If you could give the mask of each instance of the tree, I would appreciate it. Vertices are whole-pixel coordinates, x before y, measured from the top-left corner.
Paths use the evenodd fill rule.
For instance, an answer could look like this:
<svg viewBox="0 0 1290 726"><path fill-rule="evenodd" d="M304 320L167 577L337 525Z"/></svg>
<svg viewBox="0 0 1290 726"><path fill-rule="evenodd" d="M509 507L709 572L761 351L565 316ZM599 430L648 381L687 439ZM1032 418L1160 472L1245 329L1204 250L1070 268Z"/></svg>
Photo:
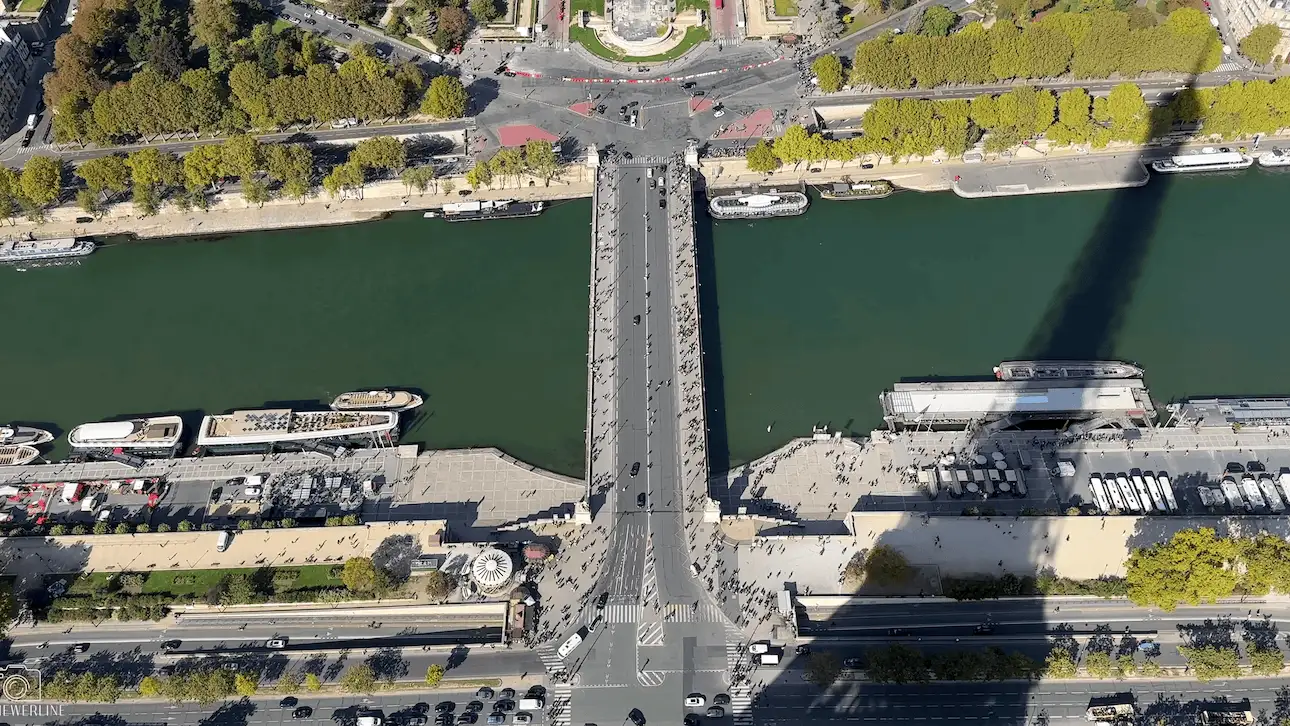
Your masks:
<svg viewBox="0 0 1290 726"><path fill-rule="evenodd" d="M1113 659L1110 654L1104 651L1097 651L1088 653L1085 659L1085 668L1089 674L1095 678L1103 679L1108 678L1122 678L1123 674L1117 659Z"/></svg>
<svg viewBox="0 0 1290 726"><path fill-rule="evenodd" d="M1204 682L1222 678L1233 678L1240 675L1239 656L1235 647L1222 647L1216 646L1194 647L1179 646L1178 650L1186 659L1197 680Z"/></svg>
<svg viewBox="0 0 1290 726"><path fill-rule="evenodd" d="M322 183L323 187L333 198L346 191L361 188L364 182L363 171L357 164L345 163L334 167L332 171L323 178Z"/></svg>
<svg viewBox="0 0 1290 726"><path fill-rule="evenodd" d="M1259 596L1265 595L1274 590L1281 593L1290 593L1290 543L1279 537L1264 533L1249 539L1241 540L1238 545L1241 567L1240 589L1250 595Z"/></svg>
<svg viewBox="0 0 1290 726"><path fill-rule="evenodd" d="M298 693L303 683L303 678L299 672L295 671L286 671L279 679L276 685L276 689L279 693L286 694Z"/></svg>
<svg viewBox="0 0 1290 726"><path fill-rule="evenodd" d="M865 561L865 581L881 585L897 584L905 581L913 574L913 569L903 555L888 545L878 545L870 550Z"/></svg>
<svg viewBox="0 0 1290 726"><path fill-rule="evenodd" d="M267 169L269 177L281 183L283 196L304 200L311 188L313 171L313 155L309 148L301 144L278 144L270 147L267 160Z"/></svg>
<svg viewBox="0 0 1290 726"><path fill-rule="evenodd" d="M261 143L253 137L245 134L239 134L227 138L221 145L222 162L221 167L223 175L237 177L245 181L251 179L265 166L265 155Z"/></svg>
<svg viewBox="0 0 1290 726"><path fill-rule="evenodd" d="M839 92L844 84L843 68L841 60L837 55L829 53L821 56L812 62L811 69L818 81L818 87L822 92L829 93Z"/></svg>
<svg viewBox="0 0 1290 726"><path fill-rule="evenodd" d="M549 181L553 177L557 176L562 168L559 159L551 142L541 140L530 140L525 145L523 152L525 166L531 173L540 176Z"/></svg>
<svg viewBox="0 0 1290 726"><path fill-rule="evenodd" d="M1281 673L1285 664L1284 653L1274 645L1266 648L1256 644L1249 647L1248 653L1252 671L1254 675L1275 676Z"/></svg>
<svg viewBox="0 0 1290 726"><path fill-rule="evenodd" d="M242 33L241 20L236 4L231 0L194 0L192 4L192 32L196 39L208 48L211 54L211 68L221 71L225 64L225 54L233 40Z"/></svg>
<svg viewBox="0 0 1290 726"><path fill-rule="evenodd" d="M959 22L959 17L957 13L941 5L931 5L924 9L915 32L921 35L937 37L943 37L948 36L950 32Z"/></svg>
<svg viewBox="0 0 1290 726"><path fill-rule="evenodd" d="M518 185L519 176L525 171L525 163L523 150L516 148L502 148L488 162L488 169L491 176L500 177L504 184L507 177L513 177Z"/></svg>
<svg viewBox="0 0 1290 726"><path fill-rule="evenodd" d="M217 181L222 178L224 171L223 149L219 145L211 144L202 144L195 147L183 157L183 166L186 188L194 191L214 186Z"/></svg>
<svg viewBox="0 0 1290 726"><path fill-rule="evenodd" d="M812 652L808 659L805 675L807 680L823 688L827 688L835 682L841 673L842 665L837 655L828 651Z"/></svg>
<svg viewBox="0 0 1290 726"><path fill-rule="evenodd" d="M868 663L866 673L871 681L881 683L894 683L927 682L929 678L927 663L921 652L909 646L898 644L880 648L869 649L866 654Z"/></svg>
<svg viewBox="0 0 1290 726"><path fill-rule="evenodd" d="M258 690L259 684L259 675L243 673L237 673L235 677L234 686L236 694L246 697L251 697L255 695Z"/></svg>
<svg viewBox="0 0 1290 726"><path fill-rule="evenodd" d="M331 4L335 12L345 17L350 18L370 20L375 13L376 7L374 0L331 0Z"/></svg>
<svg viewBox="0 0 1290 726"><path fill-rule="evenodd" d="M459 79L453 76L440 75L431 80L420 108L421 113L437 118L446 119L461 118L465 116L469 97L464 87Z"/></svg>
<svg viewBox="0 0 1290 726"><path fill-rule="evenodd" d="M1126 578L1129 598L1139 606L1154 605L1171 612L1180 602L1195 605L1231 595L1238 581L1230 565L1235 553L1233 542L1218 537L1214 528L1202 528L1178 531L1168 542L1134 550L1126 564Z"/></svg>
<svg viewBox="0 0 1290 726"><path fill-rule="evenodd" d="M305 676L304 683L305 689L310 692L317 692L321 690L322 686L320 678L315 674L311 673L307 673Z"/></svg>
<svg viewBox="0 0 1290 726"><path fill-rule="evenodd" d="M387 582L385 574L373 564L371 558L365 557L355 557L347 560L342 568L341 579L347 589L356 593L378 593L385 589Z"/></svg>
<svg viewBox="0 0 1290 726"><path fill-rule="evenodd" d="M471 168L466 175L466 180L472 189L477 189L481 186L491 186L493 175L488 163L480 162Z"/></svg>
<svg viewBox="0 0 1290 726"><path fill-rule="evenodd" d="M431 571L425 578L425 591L430 598L437 601L441 601L447 598L455 588L456 584L452 577L440 570Z"/></svg>
<svg viewBox="0 0 1290 726"><path fill-rule="evenodd" d="M770 143L763 138L746 152L746 160L749 170L758 173L767 173L772 172L779 168L781 164L780 159L775 153Z"/></svg>
<svg viewBox="0 0 1290 726"><path fill-rule="evenodd" d="M497 19L502 16L502 10L499 6L496 0L471 0L470 5L470 12L481 25L489 23Z"/></svg>
<svg viewBox="0 0 1290 726"><path fill-rule="evenodd" d="M461 45L465 40L470 28L470 21L466 11L459 7L450 5L445 7L441 7L437 14L438 24L431 40L441 49L448 50Z"/></svg>
<svg viewBox="0 0 1290 726"><path fill-rule="evenodd" d="M30 158L24 166L20 178L20 188L23 196L38 206L43 208L57 200L62 193L62 176L63 166L61 160L54 157L37 155Z"/></svg>
<svg viewBox="0 0 1290 726"><path fill-rule="evenodd" d="M433 165L426 165L424 166L412 167L405 169L401 177L406 187L410 192L413 188L417 189L419 193L423 195L435 178L435 171Z"/></svg>
<svg viewBox="0 0 1290 726"><path fill-rule="evenodd" d="M431 664L427 669L425 680L428 686L437 688L441 683L445 673L444 667L438 664Z"/></svg>
<svg viewBox="0 0 1290 726"><path fill-rule="evenodd" d="M143 678L140 682L138 688L140 695L146 698L155 697L162 694L162 683L158 678L150 675Z"/></svg>
<svg viewBox="0 0 1290 726"><path fill-rule="evenodd" d="M388 136L378 136L365 139L359 142L349 154L349 163L356 164L365 169L387 169L397 174L407 165L406 149L400 141Z"/></svg>
<svg viewBox="0 0 1290 726"><path fill-rule="evenodd" d="M129 188L130 178L130 172L123 157L116 155L111 155L87 160L75 169L74 174L85 182L88 189L95 194L101 194L107 191L118 193L123 193Z"/></svg>
<svg viewBox="0 0 1290 726"><path fill-rule="evenodd" d="M76 194L76 201L79 208L86 213L97 217L102 212L102 208L96 195L89 189L79 189Z"/></svg>
<svg viewBox="0 0 1290 726"><path fill-rule="evenodd" d="M1274 50L1281 40L1282 33L1279 27L1274 24L1262 24L1253 28L1239 43L1240 53L1263 66L1271 61Z"/></svg>
<svg viewBox="0 0 1290 726"><path fill-rule="evenodd" d="M369 694L375 689L376 679L372 667L363 662L349 667L341 677L340 685L343 690L349 693L360 693Z"/></svg>
<svg viewBox="0 0 1290 726"><path fill-rule="evenodd" d="M1050 678L1074 678L1077 673L1077 667L1069 648L1059 646L1053 648L1046 658L1044 666L1044 676Z"/></svg>

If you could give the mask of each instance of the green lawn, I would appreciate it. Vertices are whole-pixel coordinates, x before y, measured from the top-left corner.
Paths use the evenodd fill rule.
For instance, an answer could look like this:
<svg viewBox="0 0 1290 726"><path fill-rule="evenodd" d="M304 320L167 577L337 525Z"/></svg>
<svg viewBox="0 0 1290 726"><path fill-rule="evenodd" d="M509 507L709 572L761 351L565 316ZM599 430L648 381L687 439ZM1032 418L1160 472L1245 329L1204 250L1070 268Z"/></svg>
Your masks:
<svg viewBox="0 0 1290 726"><path fill-rule="evenodd" d="M272 30L275 34L280 33L287 29L297 27L293 24L286 20L278 19L273 22Z"/></svg>
<svg viewBox="0 0 1290 726"><path fill-rule="evenodd" d="M594 15L604 17L605 13L604 0L571 0L569 7L569 13L575 17L579 11L587 11Z"/></svg>
<svg viewBox="0 0 1290 726"><path fill-rule="evenodd" d="M853 6L849 14L852 15L853 21L845 26L843 37L852 33L856 32L884 19L886 16L881 12L875 12L865 9L861 2L845 3L849 6ZM782 0L776 0L777 3Z"/></svg>
<svg viewBox="0 0 1290 726"><path fill-rule="evenodd" d="M142 589L142 593L170 593L176 595L202 595L227 575L256 572L258 568L232 568L228 569L162 571L148 573ZM330 571L336 564L275 568L279 570L297 570L301 573L297 579L274 588L279 592L320 587L336 587L342 585L340 579L330 577ZM80 575L68 591L72 594L92 594L98 587L106 585L111 573L99 573ZM195 578L191 584L175 584L174 579L178 576L186 576Z"/></svg>
<svg viewBox="0 0 1290 726"><path fill-rule="evenodd" d="M691 9L702 10L706 14L711 14L710 5L710 0L677 0L677 12L679 13Z"/></svg>
<svg viewBox="0 0 1290 726"><path fill-rule="evenodd" d="M47 0L21 0L18 5L17 12L38 12L45 4Z"/></svg>
<svg viewBox="0 0 1290 726"><path fill-rule="evenodd" d="M689 27L682 41L679 45L665 53L652 56L624 56L604 45L599 40L592 29L571 26L569 35L570 39L583 45L587 50L600 57L610 60L628 62L661 62L675 59L683 55L699 43L708 39L709 34L706 28Z"/></svg>
<svg viewBox="0 0 1290 726"><path fill-rule="evenodd" d="M795 0L774 0L774 12L777 16L786 17L796 16L797 12L797 6Z"/></svg>

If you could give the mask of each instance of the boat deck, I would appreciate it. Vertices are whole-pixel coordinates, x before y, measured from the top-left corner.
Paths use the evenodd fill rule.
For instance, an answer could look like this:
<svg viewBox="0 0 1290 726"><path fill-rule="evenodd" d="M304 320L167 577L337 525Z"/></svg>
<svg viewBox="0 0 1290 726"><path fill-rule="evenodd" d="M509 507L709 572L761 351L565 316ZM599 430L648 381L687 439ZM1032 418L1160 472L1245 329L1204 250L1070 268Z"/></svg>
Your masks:
<svg viewBox="0 0 1290 726"><path fill-rule="evenodd" d="M386 423L389 419L388 412L349 412L327 411L295 412L289 409L270 409L254 411L238 411L228 414L209 417L205 437L237 437L261 434L304 433L347 429L366 426L376 426Z"/></svg>

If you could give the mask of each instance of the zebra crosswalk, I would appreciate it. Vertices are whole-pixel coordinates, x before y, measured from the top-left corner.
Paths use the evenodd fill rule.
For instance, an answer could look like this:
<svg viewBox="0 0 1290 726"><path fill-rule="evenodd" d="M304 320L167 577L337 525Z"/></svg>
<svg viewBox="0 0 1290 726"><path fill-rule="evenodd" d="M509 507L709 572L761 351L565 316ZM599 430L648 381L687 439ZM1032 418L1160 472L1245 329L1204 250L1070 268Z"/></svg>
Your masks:
<svg viewBox="0 0 1290 726"><path fill-rule="evenodd" d="M639 604L633 603L608 603L603 612L603 619L605 623L614 624L635 623L640 621L642 613L642 608Z"/></svg>
<svg viewBox="0 0 1290 726"><path fill-rule="evenodd" d="M724 623L724 616L720 609L708 602L702 600L697 608L692 604L671 603L664 606L663 617L665 622L678 622L682 623L695 622L711 622Z"/></svg>
<svg viewBox="0 0 1290 726"><path fill-rule="evenodd" d="M1244 70L1242 66L1238 63L1229 61L1229 62L1222 63L1212 72L1219 73L1235 72Z"/></svg>
<svg viewBox="0 0 1290 726"><path fill-rule="evenodd" d="M730 699L729 710L731 714L733 723L739 726L749 726L755 722L752 711L752 700L747 684L736 687L732 686L729 691Z"/></svg>
<svg viewBox="0 0 1290 726"><path fill-rule="evenodd" d="M572 686L566 683L554 683L551 687L552 700L547 709L549 723L553 726L570 726L572 722L571 713L571 702Z"/></svg>
<svg viewBox="0 0 1290 726"><path fill-rule="evenodd" d="M563 659L556 653L555 649L545 645L540 645L536 650L539 657L548 673L554 674L565 670L565 665Z"/></svg>

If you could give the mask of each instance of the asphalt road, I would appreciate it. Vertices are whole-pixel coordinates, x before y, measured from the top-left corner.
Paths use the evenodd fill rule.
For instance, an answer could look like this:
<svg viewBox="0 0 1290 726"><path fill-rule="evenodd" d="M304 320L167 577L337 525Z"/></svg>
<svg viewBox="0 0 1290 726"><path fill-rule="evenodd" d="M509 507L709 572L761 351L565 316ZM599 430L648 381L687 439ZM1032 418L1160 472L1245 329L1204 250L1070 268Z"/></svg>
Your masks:
<svg viewBox="0 0 1290 726"><path fill-rule="evenodd" d="M96 716L94 721L102 723L113 717L121 718L120 724L235 724L239 726L265 726L289 723L313 724L327 722L352 726L358 710L379 710L388 724L400 723L400 716L418 713L417 704L424 704L420 709L429 709L427 716L433 719L436 705L446 702L452 703L454 714L462 714L470 702L478 700L483 709L477 723L482 724L498 699L477 699L474 689L454 691L427 689L423 691L408 691L392 694L377 693L370 696L314 696L297 693L298 705L313 708L312 716L305 720L292 720L293 707L280 706L281 697L276 696L227 702L215 705L122 702L117 704L63 705L59 723L85 722ZM543 712L530 712L536 725L548 722ZM524 691L516 685L516 699L523 697ZM503 678L503 685L493 690L498 691L507 685Z"/></svg>
<svg viewBox="0 0 1290 726"><path fill-rule="evenodd" d="M816 723L861 722L889 724L893 722L946 722L1043 726L1055 722L1086 722L1084 716L1090 698L1129 691L1136 695L1141 723L1182 726L1196 723L1195 709L1201 701L1224 697L1233 700L1250 698L1254 712L1277 722L1287 711L1284 680L1260 679L1207 683L1183 681L1081 682L936 684L927 686L857 683L837 684L827 692L798 678L788 678L771 684L754 712L757 724L764 726Z"/></svg>

